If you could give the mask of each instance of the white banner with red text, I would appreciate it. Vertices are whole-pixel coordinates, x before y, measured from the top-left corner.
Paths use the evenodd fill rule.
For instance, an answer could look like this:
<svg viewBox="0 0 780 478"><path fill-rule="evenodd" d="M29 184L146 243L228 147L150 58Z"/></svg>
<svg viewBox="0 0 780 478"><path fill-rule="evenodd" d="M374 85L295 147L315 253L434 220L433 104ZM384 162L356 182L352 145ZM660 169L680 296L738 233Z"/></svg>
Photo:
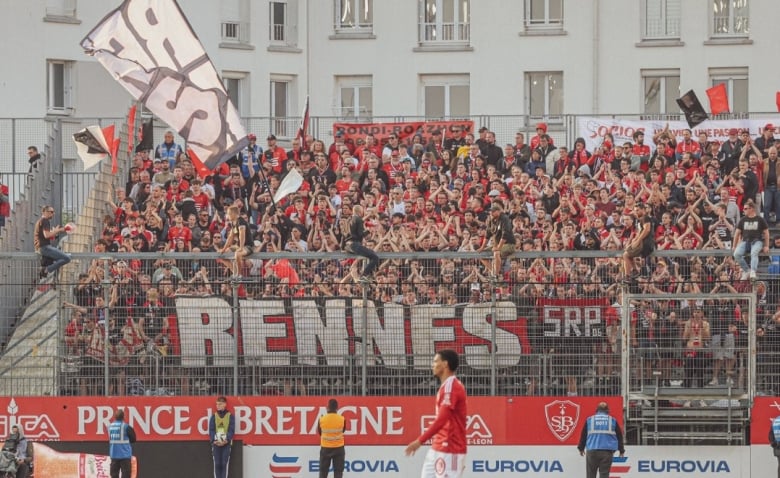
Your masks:
<svg viewBox="0 0 780 478"><path fill-rule="evenodd" d="M709 141L723 142L728 140L728 132L730 128L747 129L753 138L763 133L764 127L768 124L772 124L775 128L775 132L780 131L780 118L709 120L698 125L694 128L690 128L685 120L677 121L630 120L604 117L591 117L583 116L577 118L577 136L584 138L587 150L592 151L602 144L607 133L612 135L616 144L621 145L626 142L634 142L633 135L636 131L643 131L645 135L644 144L652 145L652 139L653 135L663 130L668 125L671 132L677 137L679 142L682 138L682 132L687 129L691 129L693 140L697 142L699 133L706 133Z"/></svg>

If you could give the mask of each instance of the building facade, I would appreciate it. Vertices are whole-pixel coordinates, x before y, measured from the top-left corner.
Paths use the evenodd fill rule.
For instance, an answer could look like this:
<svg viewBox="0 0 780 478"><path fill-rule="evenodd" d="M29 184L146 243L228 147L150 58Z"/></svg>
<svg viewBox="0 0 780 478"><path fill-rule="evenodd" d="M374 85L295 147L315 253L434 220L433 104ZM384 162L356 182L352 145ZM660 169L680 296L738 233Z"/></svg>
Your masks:
<svg viewBox="0 0 780 478"><path fill-rule="evenodd" d="M520 115L552 121L562 114L658 114L678 112L674 99L689 89L696 90L707 108L704 90L720 82L726 83L732 112L774 111L778 69L776 32L780 3L773 0L224 0L178 0L181 7L221 75L242 117L297 117L308 94L312 115L359 119L418 116L431 118L483 115ZM117 117L123 114L131 100L94 59L84 55L79 42L117 3L98 0L1 0L3 40L0 51L8 67L2 75L0 95L6 117Z"/></svg>

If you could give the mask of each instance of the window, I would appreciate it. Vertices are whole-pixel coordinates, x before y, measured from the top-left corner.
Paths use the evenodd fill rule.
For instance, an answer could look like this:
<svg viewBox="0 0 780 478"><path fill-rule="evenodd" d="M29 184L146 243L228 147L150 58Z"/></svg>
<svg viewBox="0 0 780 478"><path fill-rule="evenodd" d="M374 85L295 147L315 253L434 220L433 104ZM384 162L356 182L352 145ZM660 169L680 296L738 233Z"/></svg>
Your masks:
<svg viewBox="0 0 780 478"><path fill-rule="evenodd" d="M715 86L722 83L726 85L730 109L731 113L748 113L748 68L734 68L732 69L710 69L710 78L711 86Z"/></svg>
<svg viewBox="0 0 780 478"><path fill-rule="evenodd" d="M250 43L250 22L246 21L250 16L249 4L247 0L224 0L220 3L221 15L221 47L228 47L239 48Z"/></svg>
<svg viewBox="0 0 780 478"><path fill-rule="evenodd" d="M351 77L337 77L336 82L338 90L338 105L336 113L340 118L347 119L369 119L372 115L372 76L353 76Z"/></svg>
<svg viewBox="0 0 780 478"><path fill-rule="evenodd" d="M342 30L372 30L373 24L373 0L336 0L335 11L336 15L335 22L335 28L337 31Z"/></svg>
<svg viewBox="0 0 780 478"><path fill-rule="evenodd" d="M276 136L283 137L290 136L290 132L295 130L294 119L289 119L289 114L291 110L289 103L289 96L292 82L292 78L286 77L272 78L270 85L270 112L273 128L273 132Z"/></svg>
<svg viewBox="0 0 780 478"><path fill-rule="evenodd" d="M642 72L644 104L642 109L645 114L670 114L679 113L679 108L675 100L680 97L680 75L679 70L648 70Z"/></svg>
<svg viewBox="0 0 780 478"><path fill-rule="evenodd" d="M285 32L287 21L286 22L287 6L285 2L270 2L270 40L277 42L284 42L286 37Z"/></svg>
<svg viewBox="0 0 780 478"><path fill-rule="evenodd" d="M269 38L272 45L293 46L297 46L297 2L294 0L286 1L273 1L269 3L269 16L270 20L269 25Z"/></svg>
<svg viewBox="0 0 780 478"><path fill-rule="evenodd" d="M470 88L468 75L427 75L421 77L423 108L426 119L435 119L451 117L463 118L470 116Z"/></svg>
<svg viewBox="0 0 780 478"><path fill-rule="evenodd" d="M679 39L680 35L681 9L680 0L645 0L644 11L643 34L643 39L647 40L666 39Z"/></svg>
<svg viewBox="0 0 780 478"><path fill-rule="evenodd" d="M527 30L561 30L563 27L563 0L525 0L525 26Z"/></svg>
<svg viewBox="0 0 780 478"><path fill-rule="evenodd" d="M468 43L470 39L470 0L419 0L421 11L420 16L421 20L419 36L420 43L437 43L441 42L460 43Z"/></svg>
<svg viewBox="0 0 780 478"><path fill-rule="evenodd" d="M749 32L749 0L712 0L713 8L713 36L748 36Z"/></svg>
<svg viewBox="0 0 780 478"><path fill-rule="evenodd" d="M224 85L230 100L240 115L244 112L245 108L248 108L248 80L247 82L248 75L246 72L224 71L222 75Z"/></svg>
<svg viewBox="0 0 780 478"><path fill-rule="evenodd" d="M528 114L533 117L538 118L543 117L553 120L557 117L563 114L563 72L532 72L526 74L527 96Z"/></svg>
<svg viewBox="0 0 780 478"><path fill-rule="evenodd" d="M73 62L57 60L49 60L47 64L47 108L49 113L58 114L70 114L72 107L72 68Z"/></svg>
<svg viewBox="0 0 780 478"><path fill-rule="evenodd" d="M77 0L46 0L45 7L45 14L44 21L62 23L72 23L77 24L81 22L77 18Z"/></svg>

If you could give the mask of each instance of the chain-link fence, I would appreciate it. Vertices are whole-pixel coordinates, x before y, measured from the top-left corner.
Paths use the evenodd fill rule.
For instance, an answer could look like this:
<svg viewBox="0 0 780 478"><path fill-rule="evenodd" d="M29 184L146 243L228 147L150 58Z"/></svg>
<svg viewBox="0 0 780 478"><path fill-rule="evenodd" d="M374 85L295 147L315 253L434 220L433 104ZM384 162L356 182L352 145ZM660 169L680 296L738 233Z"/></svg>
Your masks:
<svg viewBox="0 0 780 478"><path fill-rule="evenodd" d="M9 323L0 376L0 390L9 395L62 394L162 395L231 393L269 395L340 394L430 394L437 386L429 367L436 350L452 347L463 356L459 374L473 395L621 395L624 369L629 363L628 392L651 395L657 386L682 396L707 390L715 394L747 395L749 361L756 360L756 391L777 394L780 359L780 321L777 317L776 278L768 277L755 283L711 275L669 277L626 286L616 281L616 258L597 253L542 254L538 257L522 252L507 262L507 275L497 283L480 273L478 253L462 253L456 258L435 259L436 255L390 255L371 285L355 284L347 273L354 258L343 254L261 254L252 257L254 271L240 281L229 280L231 259L212 254L145 254L100 259L96 254L77 254L69 265L76 282L55 284L53 278L39 279L39 260L30 256L3 258L3 293L29 295L28 307ZM746 299L718 298L724 288L755 296L757 328L750 329ZM626 328L621 327L625 292L664 294L664 299L642 300L632 296ZM705 250L683 256L662 253L672 265L706 260ZM709 297L697 300L677 298L691 284ZM749 335L756 334L755 348L749 347ZM415 272L421 263L429 272Z"/></svg>

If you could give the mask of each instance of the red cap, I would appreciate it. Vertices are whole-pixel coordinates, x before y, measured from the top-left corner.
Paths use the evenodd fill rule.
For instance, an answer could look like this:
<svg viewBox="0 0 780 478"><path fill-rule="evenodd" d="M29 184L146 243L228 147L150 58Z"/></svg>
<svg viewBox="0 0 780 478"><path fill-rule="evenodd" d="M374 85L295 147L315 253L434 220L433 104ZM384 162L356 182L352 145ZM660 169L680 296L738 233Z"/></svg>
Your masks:
<svg viewBox="0 0 780 478"><path fill-rule="evenodd" d="M735 128L730 128L728 132L729 135L736 135L738 134L738 130Z"/></svg>
<svg viewBox="0 0 780 478"><path fill-rule="evenodd" d="M775 127L772 123L768 123L764 126L764 130L769 130L774 131Z"/></svg>
<svg viewBox="0 0 780 478"><path fill-rule="evenodd" d="M542 129L546 134L547 130L547 124L543 122L541 122L536 125L536 129Z"/></svg>

